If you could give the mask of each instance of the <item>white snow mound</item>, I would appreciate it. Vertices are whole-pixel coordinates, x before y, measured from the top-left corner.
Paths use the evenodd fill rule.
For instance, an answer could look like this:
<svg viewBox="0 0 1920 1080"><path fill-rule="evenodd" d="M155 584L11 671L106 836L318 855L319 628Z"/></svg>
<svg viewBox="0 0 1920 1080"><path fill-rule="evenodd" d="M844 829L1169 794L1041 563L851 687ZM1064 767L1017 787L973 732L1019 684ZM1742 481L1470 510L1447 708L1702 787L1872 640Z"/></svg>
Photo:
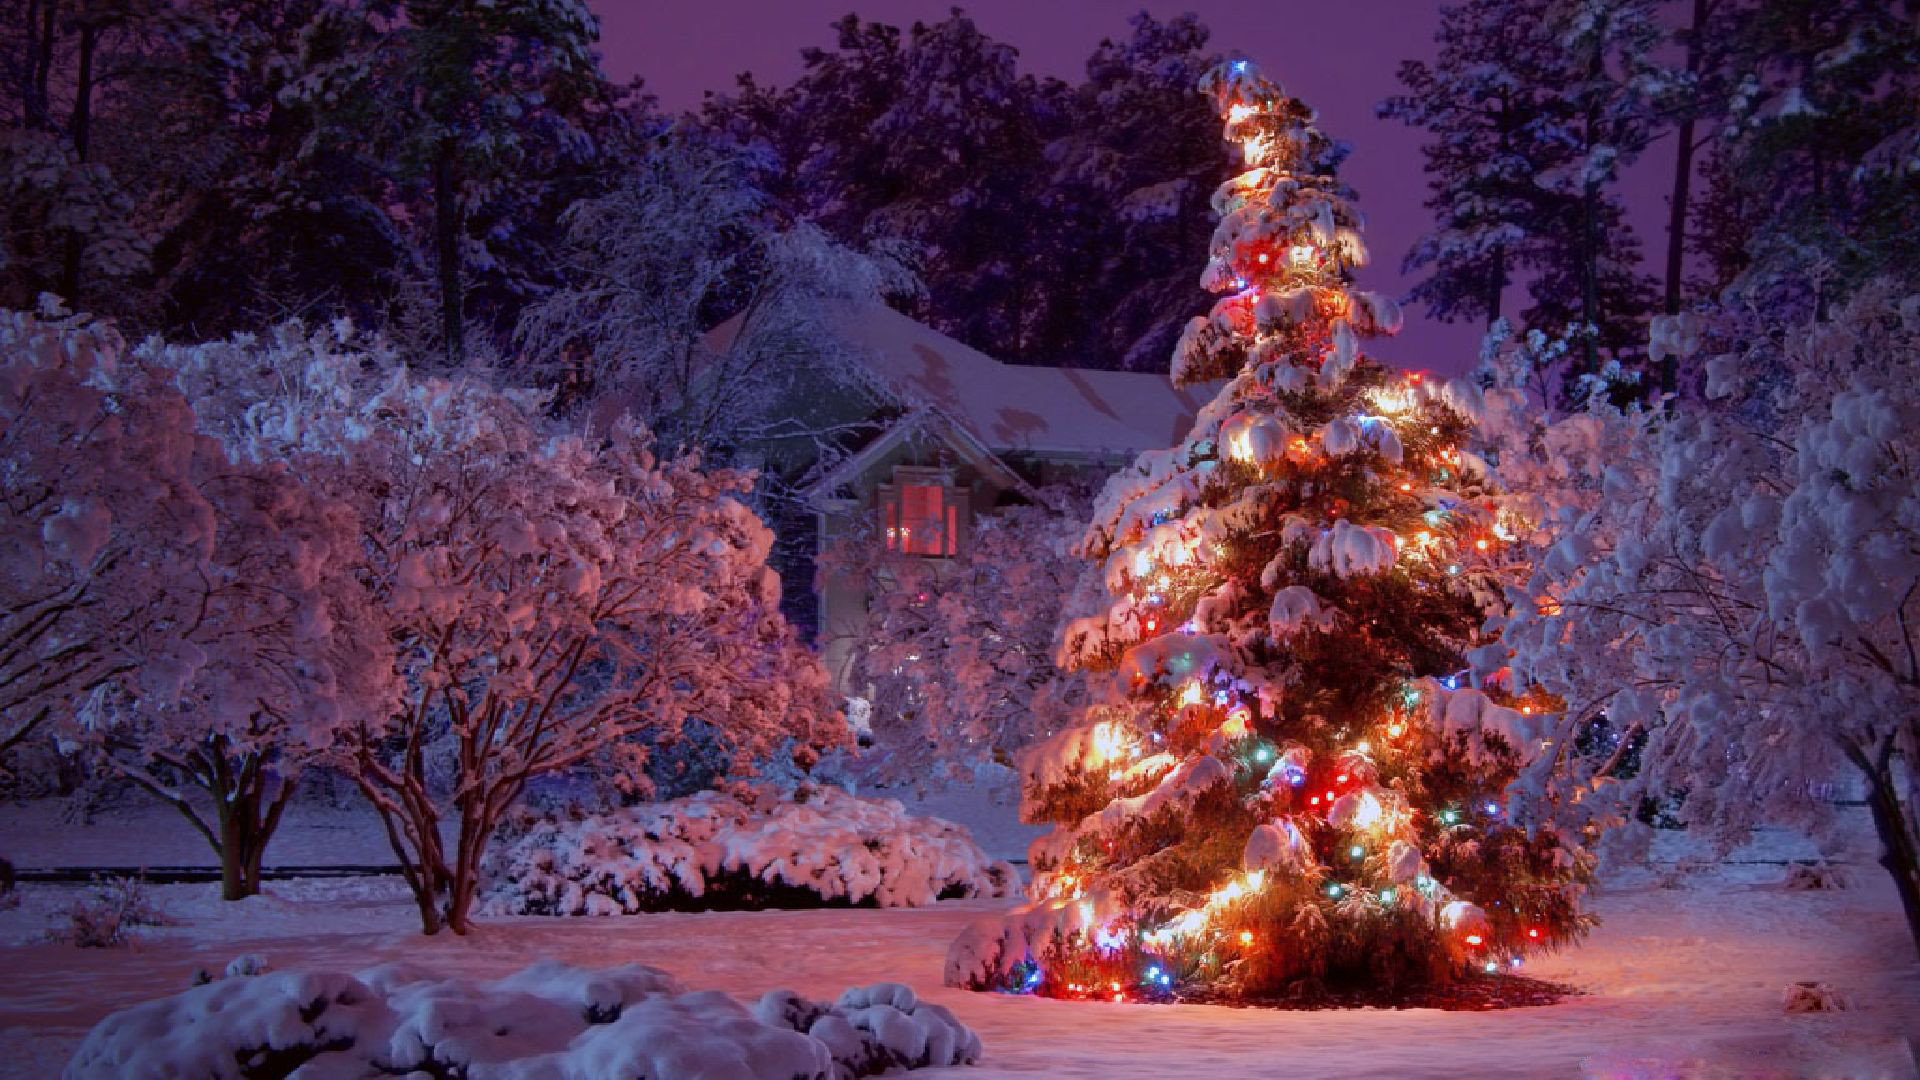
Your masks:
<svg viewBox="0 0 1920 1080"><path fill-rule="evenodd" d="M479 1079L593 1077L609 1080L749 1080L759 1077L847 1080L894 1070L971 1064L981 1056L980 1038L943 1007L919 1002L910 988L888 982L850 989L831 1005L815 1004L788 990L769 991L752 1010L720 991L688 992L666 973L637 964L596 971L541 963L490 982L436 978L396 965L353 974L291 971L228 977L109 1015L90 1032L63 1074L70 1080L134 1076L244 1077L297 1075L320 1078L432 1075Z"/></svg>

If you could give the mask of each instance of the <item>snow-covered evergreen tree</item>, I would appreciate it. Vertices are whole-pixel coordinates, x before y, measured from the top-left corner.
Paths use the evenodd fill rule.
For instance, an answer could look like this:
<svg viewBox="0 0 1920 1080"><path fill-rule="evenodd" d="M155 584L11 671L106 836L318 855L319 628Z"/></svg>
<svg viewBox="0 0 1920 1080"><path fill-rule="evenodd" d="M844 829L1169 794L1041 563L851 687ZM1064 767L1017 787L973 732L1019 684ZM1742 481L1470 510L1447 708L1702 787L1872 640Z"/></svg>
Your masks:
<svg viewBox="0 0 1920 1080"><path fill-rule="evenodd" d="M1453 686L1498 581L1512 522L1500 509L1483 463L1464 448L1480 398L1474 388L1391 374L1359 351L1359 339L1399 328L1393 302L1350 286L1367 257L1350 191L1333 175L1344 150L1316 128L1312 111L1238 60L1204 80L1247 169L1215 194L1219 222L1203 284L1226 295L1185 330L1171 370L1176 384L1227 380L1181 446L1148 453L1106 486L1080 551L1104 564L1110 607L1069 625L1060 647L1062 664L1108 675L1104 696L1072 727L1023 755L1024 817L1056 824L1032 849L1034 903L969 930L950 950L947 979L957 985L1103 998L1180 993L1259 997L1340 985L1388 989L1506 968L1530 951L1575 940L1589 924L1578 905L1591 860L1552 824L1517 829L1505 817L1506 789L1539 759L1529 704Z"/></svg>
<svg viewBox="0 0 1920 1080"><path fill-rule="evenodd" d="M1499 319L1509 283L1526 280L1531 305L1522 313L1527 326L1573 341L1568 374L1574 378L1599 371L1603 357L1633 353L1644 340L1643 318L1651 303L1651 282L1638 267L1638 245L1617 192L1618 173L1645 148L1653 132L1652 88L1666 84L1647 58L1659 38L1645 0L1469 0L1443 9L1436 62L1408 62L1399 71L1407 91L1381 104L1380 113L1426 129L1434 136L1424 148L1436 226L1405 256L1407 269L1431 268L1412 294L1441 318Z"/></svg>
<svg viewBox="0 0 1920 1080"><path fill-rule="evenodd" d="M1207 139L1197 137L1207 105L1192 85L1216 57L1207 49L1208 31L1196 18L1135 16L1128 37L1102 41L1088 59L1085 79L1074 85L1019 73L1014 50L988 36L958 10L946 19L906 30L850 16L836 23L836 47L803 50L805 71L791 86L773 89L743 75L735 93L709 100L702 120L715 135L762 152L777 165L768 187L776 202L855 248L882 237L910 245L927 288L921 318L975 347L1014 362L1142 369L1158 363L1197 298L1190 277L1170 270L1202 255L1208 232L1206 199L1225 174ZM1110 313L1091 327L1082 314L1089 309Z"/></svg>
<svg viewBox="0 0 1920 1080"><path fill-rule="evenodd" d="M1191 12L1162 21L1143 11L1132 16L1128 37L1102 41L1087 61L1085 81L1050 99L1050 126L1066 128L1045 148L1052 172L1031 200L1041 219L1041 240L1056 252L1048 261L1070 272L1052 274L1036 305L1028 354L1051 362L1147 371L1159 368L1194 306L1204 299L1188 268L1203 256L1211 227L1210 194L1229 174L1210 131L1210 103L1194 89L1199 78L1220 59L1208 46L1209 29ZM1106 313L1094 326L1087 324L1087 311Z"/></svg>
<svg viewBox="0 0 1920 1080"><path fill-rule="evenodd" d="M436 308L432 337L449 366L465 362L469 275L494 265L493 248L523 225L510 214L482 214L486 204L519 201L526 164L548 151L577 162L591 155L593 144L570 107L591 95L598 74L592 50L598 36L598 21L581 0L502 0L484 5L447 0L329 0L303 34L302 46L321 55L284 94L312 109L316 120L304 143L305 153L349 153L401 194L419 199L412 212L396 215L407 230L415 218L431 224L415 232L420 251L430 252Z"/></svg>
<svg viewBox="0 0 1920 1080"><path fill-rule="evenodd" d="M1912 257L1911 242L1920 210L1920 7L1909 0L1796 0L1742 5L1727 17L1732 84L1723 107L1726 117L1708 164L1698 232L1717 286L1737 285L1771 308L1792 304L1823 314L1864 282L1891 275L1911 286L1920 280L1920 261Z"/></svg>

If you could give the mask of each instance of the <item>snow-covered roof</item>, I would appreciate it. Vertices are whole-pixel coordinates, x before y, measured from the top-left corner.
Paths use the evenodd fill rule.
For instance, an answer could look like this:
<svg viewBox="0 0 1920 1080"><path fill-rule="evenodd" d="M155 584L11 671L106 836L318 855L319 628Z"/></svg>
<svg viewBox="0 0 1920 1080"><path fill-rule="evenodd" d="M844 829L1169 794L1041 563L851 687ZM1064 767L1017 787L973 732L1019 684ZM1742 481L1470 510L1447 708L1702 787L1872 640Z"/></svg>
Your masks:
<svg viewBox="0 0 1920 1080"><path fill-rule="evenodd" d="M1005 364L883 305L846 303L831 318L858 357L907 402L930 406L963 426L995 453L1017 452L1066 455L1126 456L1179 443L1187 434L1197 410L1207 400L1170 384L1166 375ZM732 319L713 330L710 343L722 348L738 327Z"/></svg>

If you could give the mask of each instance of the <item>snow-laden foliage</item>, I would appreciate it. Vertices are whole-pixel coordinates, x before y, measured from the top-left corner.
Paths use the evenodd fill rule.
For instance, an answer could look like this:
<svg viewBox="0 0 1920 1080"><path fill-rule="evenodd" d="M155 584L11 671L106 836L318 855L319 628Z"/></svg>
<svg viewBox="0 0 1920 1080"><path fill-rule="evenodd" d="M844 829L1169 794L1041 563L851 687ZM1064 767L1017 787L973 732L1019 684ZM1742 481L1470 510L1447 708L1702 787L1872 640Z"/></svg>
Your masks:
<svg viewBox="0 0 1920 1080"><path fill-rule="evenodd" d="M524 311L516 333L540 382L563 388L562 411L631 412L659 436L689 446L735 445L800 434L792 417L772 411L801 388L825 380L859 384L864 367L849 363L829 318L836 301L870 302L915 291L917 283L899 262L883 253L866 254L840 246L807 222L781 227L759 186L755 158L694 140L676 139L641 161L613 192L575 203L564 215L568 283ZM737 314L738 323L719 341L709 334L715 311Z"/></svg>
<svg viewBox="0 0 1920 1080"><path fill-rule="evenodd" d="M1400 312L1389 299L1351 287L1367 255L1352 194L1334 173L1345 150L1318 130L1313 112L1239 60L1203 80L1247 169L1215 193L1219 221L1202 281L1221 296L1210 315L1194 319L1174 352L1173 381L1225 380L1179 446L1147 453L1108 482L1076 551L1104 572L1106 610L1067 623L1057 652L1062 668L1088 670L1093 702L1072 726L1022 753L1023 818L1056 826L1031 847L1034 901L963 936L949 953L949 982L1070 997L1186 994L1312 997L1332 984L1383 991L1503 969L1530 952L1576 940L1592 922L1579 908L1592 863L1572 831L1516 828L1503 810L1509 789L1535 768L1540 749L1527 705L1497 689L1458 689L1470 654L1491 647L1480 624L1512 570L1515 518L1468 442L1489 405L1475 385L1391 374L1359 349L1361 338L1397 331Z"/></svg>
<svg viewBox="0 0 1920 1080"><path fill-rule="evenodd" d="M512 836L489 860L483 903L487 911L504 914L603 915L651 911L807 906L919 906L946 896L1006 896L1018 883L1011 866L988 858L962 827L936 818L912 817L897 800L860 798L833 787L809 786L787 795L768 789L749 799L710 791L680 799L583 815L544 815L510 825Z"/></svg>
<svg viewBox="0 0 1920 1080"><path fill-rule="evenodd" d="M186 399L144 366L123 364L124 345L111 329L82 320L0 313L0 551L0 718L0 750L19 742L51 715L73 716L91 695L118 678L136 678L143 693L175 698L206 656L189 635L207 589L216 533L214 509L199 487L198 457L206 452Z"/></svg>
<svg viewBox="0 0 1920 1080"><path fill-rule="evenodd" d="M0 346L8 360L6 525L15 555L7 576L8 663L22 668L0 679L16 696L3 703L16 741L47 715L58 716L62 741L99 743L120 771L183 813L220 856L230 898L255 892L262 851L304 765L328 751L348 717L390 709L395 682L384 628L371 615L367 591L358 577L360 533L350 506L306 487L282 463L229 456L226 446L199 433L190 403L173 384L175 353L153 344L129 352L111 332L77 318L43 319L11 312L0 317ZM182 794L181 781L203 789L212 801L205 811Z"/></svg>
<svg viewBox="0 0 1920 1080"><path fill-rule="evenodd" d="M1407 60L1397 73L1405 91L1380 104L1380 114L1425 129L1431 136L1423 147L1435 227L1416 241L1404 260L1408 270L1426 270L1411 295L1442 319L1480 319L1490 324L1501 316L1508 286L1524 281L1532 303L1523 315L1529 326L1576 338L1575 375L1597 370L1602 347L1613 355L1637 351L1641 316L1651 301L1650 283L1638 267L1638 245L1618 191L1618 176L1647 146L1662 118L1657 109L1672 77L1651 60L1662 39L1650 0L1468 0L1442 9L1435 60Z"/></svg>
<svg viewBox="0 0 1920 1080"><path fill-rule="evenodd" d="M650 749L693 736L730 768L741 771L785 747L805 758L840 737L821 666L794 638L778 611L779 581L765 562L773 535L739 499L750 475L702 468L697 458L656 458L646 434L623 421L593 440L546 425L537 397L415 375L357 347L345 326L309 333L289 324L262 339L246 338L167 354L240 456L283 461L305 485L349 506L358 532L356 577L367 585L405 686L398 708L358 717L337 757L380 811L420 899L425 925L464 927L487 837L530 778L591 764L641 790ZM460 822L454 848L447 852L438 824L447 815Z"/></svg>
<svg viewBox="0 0 1920 1080"><path fill-rule="evenodd" d="M1915 811L1903 792L1902 764L1920 760L1920 665L1912 625L1920 616L1920 442L1920 404L1911 375L1920 353L1920 300L1881 285L1865 290L1831 320L1786 326L1730 297L1710 325L1714 354L1705 360L1707 404L1662 415L1584 414L1540 430L1539 456L1507 455L1503 468L1568 472L1572 497L1560 499L1536 574L1513 598L1503 631L1516 675L1568 697L1555 754L1574 767L1570 786L1542 793L1560 806L1578 800L1610 813L1639 792L1672 797L1671 814L1732 844L1764 820L1818 828L1828 823L1827 786L1850 773L1864 783L1890 869L1920 932ZM1601 715L1621 737L1620 752L1583 761L1576 756L1581 727ZM1618 760L1644 738L1641 768L1629 783L1619 779ZM1665 326L1662 347L1673 347L1676 327Z"/></svg>
<svg viewBox="0 0 1920 1080"><path fill-rule="evenodd" d="M293 1074L350 1077L429 1075L501 1080L511 1077L671 1077L689 1080L744 1080L751 1077L844 1080L896 1070L964 1065L980 1058L981 1040L944 1007L919 1001L910 988L889 982L848 989L830 1004L812 1002L788 990L768 991L751 1008L718 991L690 992L666 972L637 964L594 970L544 962L492 981L443 978L396 964L350 974L331 971L263 971L264 964L236 962L225 977L112 1014L93 1028L62 1074L70 1080L133 1076L187 1076L226 1079Z"/></svg>
<svg viewBox="0 0 1920 1080"><path fill-rule="evenodd" d="M1920 211L1920 184L1915 184L1920 109L1920 21L1910 0L1832 0L1809 10L1773 4L1737 5L1717 41L1727 51L1720 122L1704 173L1708 192L1700 213L1700 246L1720 286L1737 283L1776 310L1792 308L1797 318L1811 316L1875 277L1894 277L1909 291L1920 285L1920 262L1912 257L1913 222Z"/></svg>
<svg viewBox="0 0 1920 1080"><path fill-rule="evenodd" d="M823 580L859 580L869 600L866 623L852 645L850 683L870 705L871 748L853 764L859 775L881 782L939 782L968 775L984 762L1006 762L1026 744L1057 732L1085 704L1084 679L1055 666L1054 645L1062 616L1084 608L1090 569L1070 552L1071 539L1080 531L1084 500L1062 487L1045 491L1040 505L1006 507L975 519L959 556L943 561L888 558L876 530L845 537L824 553L819 567Z"/></svg>
<svg viewBox="0 0 1920 1080"><path fill-rule="evenodd" d="M701 117L708 132L766 155L772 166L768 187L779 205L844 243L864 245L879 237L909 246L928 291L919 318L992 356L1019 362L1147 369L1158 363L1200 294L1183 266L1200 257L1206 238L1207 199L1226 170L1207 133L1207 104L1193 84L1216 60L1205 25L1191 15L1159 19L1141 12L1121 34L1096 45L1076 85L1019 71L1017 50L987 35L966 12L958 11L904 27L848 16L834 23L829 43L802 51L803 72L787 87L770 87L744 75L734 91L709 97Z"/></svg>

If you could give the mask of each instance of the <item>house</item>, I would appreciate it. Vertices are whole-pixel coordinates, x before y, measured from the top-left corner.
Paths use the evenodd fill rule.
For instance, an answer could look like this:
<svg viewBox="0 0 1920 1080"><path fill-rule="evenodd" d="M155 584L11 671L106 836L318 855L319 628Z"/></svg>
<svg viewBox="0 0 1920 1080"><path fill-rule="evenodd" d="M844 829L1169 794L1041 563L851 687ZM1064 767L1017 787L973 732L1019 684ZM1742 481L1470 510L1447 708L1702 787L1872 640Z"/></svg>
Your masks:
<svg viewBox="0 0 1920 1080"><path fill-rule="evenodd" d="M900 558L948 559L964 550L974 518L1003 504L1031 499L1037 487L1062 480L1102 478L1146 450L1167 447L1184 440L1206 393L1172 387L1165 375L1004 364L883 305L848 305L831 317L835 331L898 406L870 428L871 436L805 487L801 495L814 515L812 553L857 529L873 527ZM853 641L864 627L868 599L860 582L836 580L814 585L812 627L829 669L844 690Z"/></svg>

